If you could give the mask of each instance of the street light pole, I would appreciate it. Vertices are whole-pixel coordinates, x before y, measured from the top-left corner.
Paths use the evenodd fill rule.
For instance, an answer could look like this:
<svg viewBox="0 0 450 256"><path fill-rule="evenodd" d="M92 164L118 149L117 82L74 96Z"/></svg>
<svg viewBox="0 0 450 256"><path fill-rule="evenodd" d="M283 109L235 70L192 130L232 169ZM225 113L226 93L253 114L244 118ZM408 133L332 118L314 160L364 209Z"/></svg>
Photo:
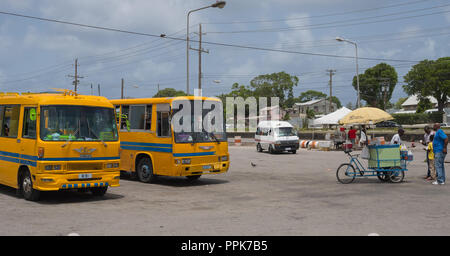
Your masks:
<svg viewBox="0 0 450 256"><path fill-rule="evenodd" d="M226 2L224 1L217 1L217 2L211 5L196 9L189 11L187 15L187 19L186 46L186 92L189 96L189 20L190 14L194 12L212 7L213 8L218 8L222 9L226 4Z"/></svg>
<svg viewBox="0 0 450 256"><path fill-rule="evenodd" d="M361 107L360 96L359 75L358 58L358 50L357 43L346 39L344 39L340 37L336 37L336 40L340 42L347 42L354 45L355 47L355 51L356 69L357 87L357 103L359 109Z"/></svg>

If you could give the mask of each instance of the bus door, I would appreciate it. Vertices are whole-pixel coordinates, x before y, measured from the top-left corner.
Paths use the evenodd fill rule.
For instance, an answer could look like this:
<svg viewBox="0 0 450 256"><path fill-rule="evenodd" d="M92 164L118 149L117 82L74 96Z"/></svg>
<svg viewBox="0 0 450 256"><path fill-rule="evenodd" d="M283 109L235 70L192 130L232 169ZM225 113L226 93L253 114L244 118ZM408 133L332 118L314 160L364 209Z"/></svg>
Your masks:
<svg viewBox="0 0 450 256"><path fill-rule="evenodd" d="M20 156L22 165L26 165L30 167L36 167L36 163L37 155L36 148L37 128L37 106L23 106L22 127L20 143Z"/></svg>
<svg viewBox="0 0 450 256"><path fill-rule="evenodd" d="M10 186L17 187L17 174L18 168L20 161L19 155L20 147L20 140L18 135L19 127L20 105L4 105L0 107L1 126L0 139L0 179L6 184Z"/></svg>

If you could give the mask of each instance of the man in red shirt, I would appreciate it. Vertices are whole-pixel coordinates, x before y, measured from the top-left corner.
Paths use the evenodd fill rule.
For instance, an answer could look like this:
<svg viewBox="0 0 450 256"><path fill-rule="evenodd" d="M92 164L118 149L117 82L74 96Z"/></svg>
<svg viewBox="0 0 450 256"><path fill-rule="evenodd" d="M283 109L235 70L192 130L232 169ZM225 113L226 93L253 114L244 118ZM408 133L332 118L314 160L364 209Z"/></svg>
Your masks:
<svg viewBox="0 0 450 256"><path fill-rule="evenodd" d="M348 133L348 137L352 143L352 146L355 146L356 136L356 134L357 130L352 127L354 126L350 127L350 129Z"/></svg>

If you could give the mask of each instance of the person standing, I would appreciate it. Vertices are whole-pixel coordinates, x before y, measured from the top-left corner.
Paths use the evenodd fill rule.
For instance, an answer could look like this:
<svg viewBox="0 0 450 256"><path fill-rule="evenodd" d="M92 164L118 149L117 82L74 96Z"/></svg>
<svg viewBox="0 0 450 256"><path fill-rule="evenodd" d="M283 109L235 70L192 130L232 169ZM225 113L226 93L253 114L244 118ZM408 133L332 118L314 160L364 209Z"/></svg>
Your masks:
<svg viewBox="0 0 450 256"><path fill-rule="evenodd" d="M356 136L356 134L357 130L352 127L354 126L351 126L348 133L348 137L352 144L352 146L355 146Z"/></svg>
<svg viewBox="0 0 450 256"><path fill-rule="evenodd" d="M404 131L401 127L399 130L398 128L398 133L393 136L391 140L390 144L396 144L401 145L402 143L401 137L404 135Z"/></svg>
<svg viewBox="0 0 450 256"><path fill-rule="evenodd" d="M434 124L433 129L435 133L433 141L433 150L434 154L435 166L437 176L437 180L432 183L434 185L444 185L445 183L445 173L444 162L447 152L448 138L447 136L441 128L439 123L435 123L437 124Z"/></svg>
<svg viewBox="0 0 450 256"><path fill-rule="evenodd" d="M432 140L434 139L434 135L433 134L429 136L429 138L430 142L428 144L426 149L427 153L427 158L429 162L429 167L428 165L429 170L428 171L430 176L427 179L427 180L432 181L436 180L436 170L434 164L434 158L433 145Z"/></svg>
<svg viewBox="0 0 450 256"><path fill-rule="evenodd" d="M431 135L434 135L434 133L429 126L425 126L424 129L425 134L424 135L424 139L422 142L422 143L424 146L428 146L429 143L432 142ZM434 161L433 159L433 164L431 164L428 157L429 155L427 152L426 156L426 160L428 169L427 170L427 175L423 178L425 179L429 179L431 175L430 172L432 167L434 170Z"/></svg>
<svg viewBox="0 0 450 256"><path fill-rule="evenodd" d="M360 135L360 139L359 143L361 147L363 147L367 145L368 145L368 143L366 131L365 125L363 125L361 126Z"/></svg>

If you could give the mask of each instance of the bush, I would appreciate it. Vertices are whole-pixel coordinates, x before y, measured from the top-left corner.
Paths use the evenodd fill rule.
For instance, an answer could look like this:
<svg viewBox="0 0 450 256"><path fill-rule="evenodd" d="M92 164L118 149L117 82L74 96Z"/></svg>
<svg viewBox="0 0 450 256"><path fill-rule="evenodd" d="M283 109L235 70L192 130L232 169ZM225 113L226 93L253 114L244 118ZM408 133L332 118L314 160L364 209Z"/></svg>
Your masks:
<svg viewBox="0 0 450 256"><path fill-rule="evenodd" d="M400 114L392 114L393 118L394 116L394 121L400 124L405 125L419 124L430 123L441 123L443 119L443 113L441 112L433 112L431 113L422 113Z"/></svg>

